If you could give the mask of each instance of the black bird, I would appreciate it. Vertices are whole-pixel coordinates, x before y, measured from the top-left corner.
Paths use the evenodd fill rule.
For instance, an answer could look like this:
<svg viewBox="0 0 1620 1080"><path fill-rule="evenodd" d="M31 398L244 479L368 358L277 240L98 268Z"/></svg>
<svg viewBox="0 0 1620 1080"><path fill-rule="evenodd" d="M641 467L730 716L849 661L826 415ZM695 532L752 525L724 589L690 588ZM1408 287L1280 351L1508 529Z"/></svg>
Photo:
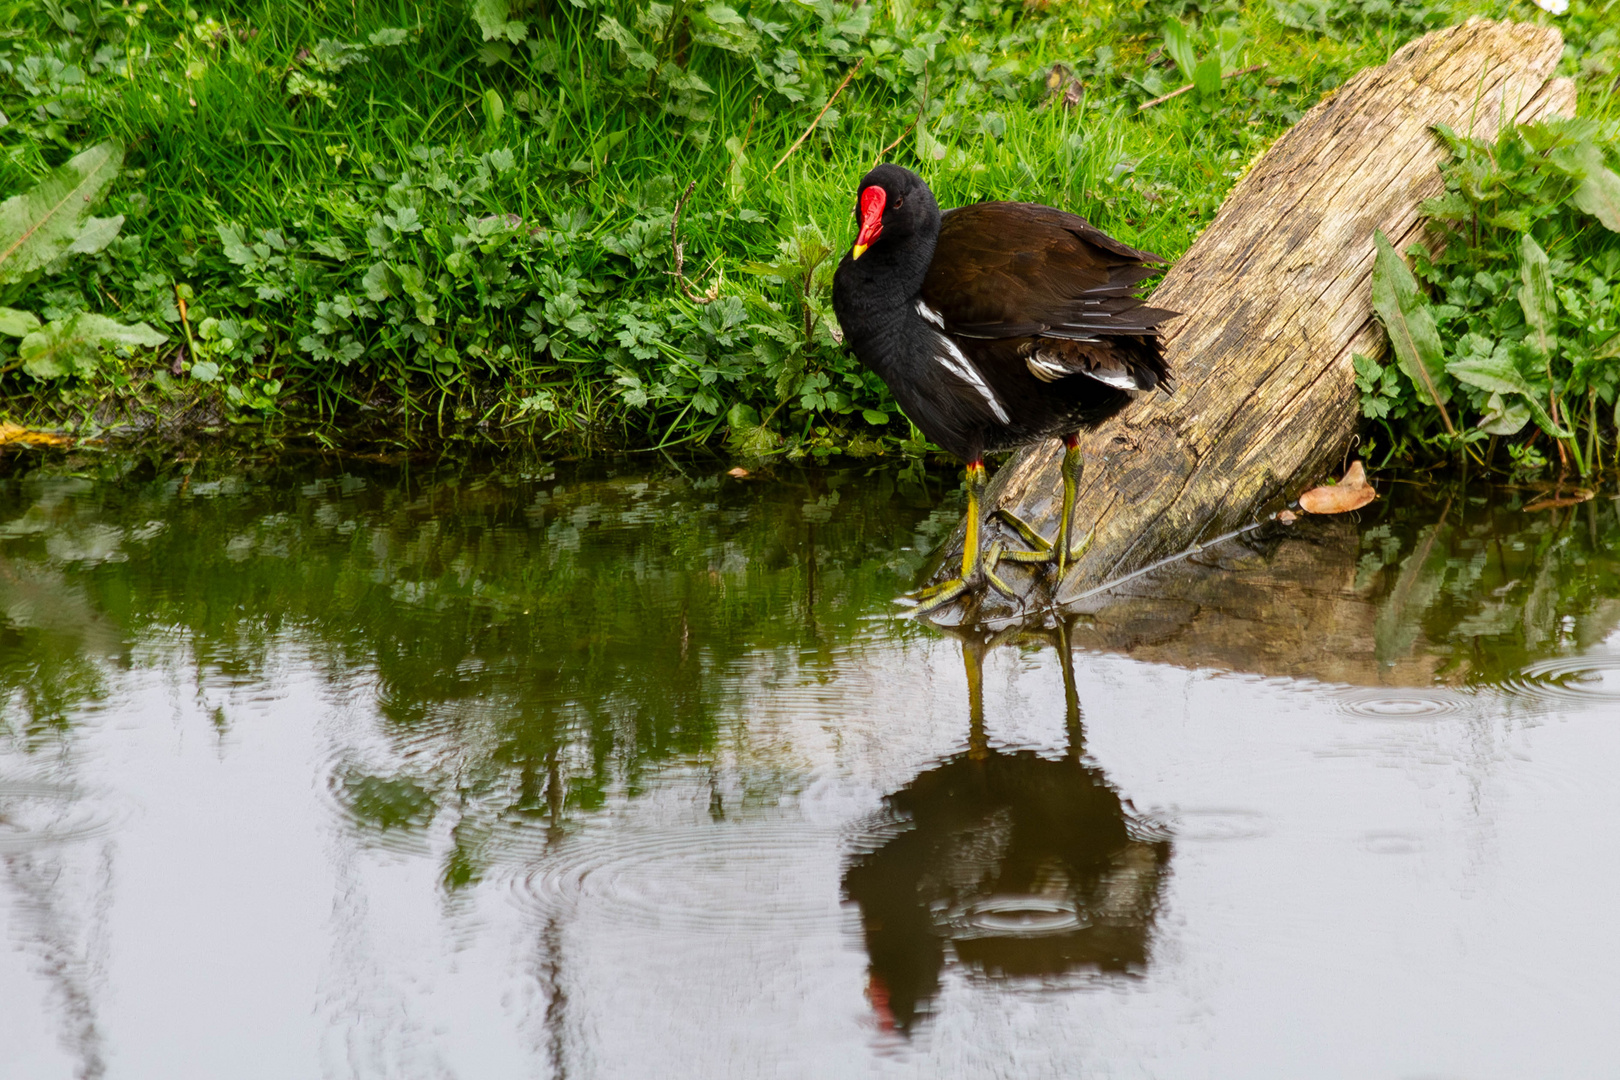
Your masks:
<svg viewBox="0 0 1620 1080"><path fill-rule="evenodd" d="M1178 313L1146 306L1137 295L1137 284L1162 270L1164 259L1116 241L1079 216L1034 203L988 202L942 211L920 176L887 163L871 170L860 182L855 213L860 228L855 243L836 270L832 302L847 344L859 359L882 377L905 412L927 436L966 463L969 507L961 577L915 594L920 612L962 596L983 575L1005 591L995 572L995 561L1055 562L1060 575L1085 546L1071 547L1071 520L1081 463L1077 436L1121 410L1135 391L1169 386L1170 373L1157 340L1163 324ZM979 557L979 498L985 479L983 455L1051 437L1065 440L1063 509L1057 538L1049 542L1006 510L1000 514L1034 550Z"/></svg>

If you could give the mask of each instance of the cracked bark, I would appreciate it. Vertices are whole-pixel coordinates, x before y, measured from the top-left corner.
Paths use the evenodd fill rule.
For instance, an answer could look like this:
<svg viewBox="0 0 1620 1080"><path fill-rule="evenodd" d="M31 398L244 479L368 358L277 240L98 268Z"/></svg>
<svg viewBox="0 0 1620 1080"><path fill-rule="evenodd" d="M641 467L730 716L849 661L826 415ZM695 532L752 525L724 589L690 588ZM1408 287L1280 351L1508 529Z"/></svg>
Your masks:
<svg viewBox="0 0 1620 1080"><path fill-rule="evenodd" d="M1174 395L1143 395L1113 421L1081 438L1085 464L1076 513L1076 535L1094 530L1094 542L1057 589L1058 602L1273 512L1338 468L1351 448L1360 417L1351 353L1383 356L1389 345L1372 312L1370 286L1375 230L1382 229L1400 251L1424 238L1418 204L1443 190L1437 166L1445 155L1431 128L1439 123L1492 138L1505 115L1521 121L1574 113L1576 91L1570 80L1552 78L1564 45L1556 28L1473 20L1409 43L1381 67L1361 72L1313 109L1261 156L1228 196L1215 219L1164 279L1150 302L1180 311L1164 343L1178 385ZM1048 536L1055 534L1061 487L1061 445L1055 441L1020 451L993 480L985 505L1009 507ZM1018 604L989 591L939 621L1011 617L1050 596L1036 573L1003 565L1004 576L1026 594ZM961 527L943 557L948 568L960 557Z"/></svg>

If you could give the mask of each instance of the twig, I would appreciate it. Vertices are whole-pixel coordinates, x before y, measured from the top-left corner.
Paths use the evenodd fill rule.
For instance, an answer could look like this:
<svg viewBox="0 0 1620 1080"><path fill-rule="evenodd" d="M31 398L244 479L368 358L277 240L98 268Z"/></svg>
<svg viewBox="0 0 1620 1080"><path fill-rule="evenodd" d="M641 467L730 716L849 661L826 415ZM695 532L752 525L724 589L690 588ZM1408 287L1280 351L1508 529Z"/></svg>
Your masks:
<svg viewBox="0 0 1620 1080"><path fill-rule="evenodd" d="M1190 83L1159 97L1148 101L1139 106L1138 112L1144 110L1179 96L1193 89L1195 84ZM1224 80L1256 72L1266 67L1267 63L1259 63L1246 68L1225 73L1220 77Z"/></svg>
<svg viewBox="0 0 1620 1080"><path fill-rule="evenodd" d="M915 128L920 119L923 112L923 105L920 101L917 112L911 123L896 139L881 150L874 160L873 167L882 162L889 152L901 143Z"/></svg>
<svg viewBox="0 0 1620 1080"><path fill-rule="evenodd" d="M864 56L858 60L856 65L847 73L821 110L805 131L789 148L776 163L768 175L773 175L794 151L804 142L817 126L828 109L864 64Z"/></svg>
<svg viewBox="0 0 1620 1080"><path fill-rule="evenodd" d="M677 229L680 215L684 205L694 189L696 181L692 180L674 206L670 229L671 241L673 249L675 266L673 274L682 293L689 301L701 305L707 305L718 299L723 281L723 269L718 272L712 286L703 294L695 293L684 276L684 243L678 239ZM699 277L706 276L715 265L717 259L709 264Z"/></svg>

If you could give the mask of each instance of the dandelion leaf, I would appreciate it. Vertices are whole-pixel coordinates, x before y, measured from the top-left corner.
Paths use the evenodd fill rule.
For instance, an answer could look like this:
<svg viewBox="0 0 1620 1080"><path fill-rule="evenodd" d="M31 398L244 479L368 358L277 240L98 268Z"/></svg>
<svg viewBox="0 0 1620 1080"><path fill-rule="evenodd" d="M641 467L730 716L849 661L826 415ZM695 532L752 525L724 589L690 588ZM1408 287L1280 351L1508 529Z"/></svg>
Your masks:
<svg viewBox="0 0 1620 1080"><path fill-rule="evenodd" d="M79 154L56 169L32 189L0 203L0 283L17 282L74 248L87 227L92 234L88 241L104 247L112 238L123 219L92 219L88 214L119 170L123 159L123 145L109 140ZM108 222L116 222L108 234ZM95 246L78 250L100 250Z"/></svg>

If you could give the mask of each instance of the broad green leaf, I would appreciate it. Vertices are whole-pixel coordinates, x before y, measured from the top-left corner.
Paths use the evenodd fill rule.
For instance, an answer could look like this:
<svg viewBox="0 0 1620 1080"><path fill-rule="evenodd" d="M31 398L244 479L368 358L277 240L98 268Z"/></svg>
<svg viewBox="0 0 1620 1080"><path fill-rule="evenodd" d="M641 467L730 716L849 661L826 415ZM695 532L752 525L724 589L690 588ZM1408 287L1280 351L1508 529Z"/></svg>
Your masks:
<svg viewBox="0 0 1620 1080"><path fill-rule="evenodd" d="M514 43L522 42L528 34L526 22L511 19L511 0L471 0L470 5L471 14L478 25L485 41L504 38Z"/></svg>
<svg viewBox="0 0 1620 1080"><path fill-rule="evenodd" d="M1576 149L1577 159L1587 175L1572 195L1572 202L1579 208L1595 216L1610 231L1620 232L1620 176L1606 166L1602 152L1589 140Z"/></svg>
<svg viewBox="0 0 1620 1080"><path fill-rule="evenodd" d="M22 337L38 329L40 325L38 318L30 312L9 308L0 308L0 334L16 337Z"/></svg>
<svg viewBox="0 0 1620 1080"><path fill-rule="evenodd" d="M70 249L84 229L91 210L119 170L123 159L122 144L109 140L79 154L55 170L31 190L0 203L0 283L14 282L41 268Z"/></svg>
<svg viewBox="0 0 1620 1080"><path fill-rule="evenodd" d="M248 247L241 228L233 223L216 224L216 233L220 237L225 255L234 264L250 268L256 267L259 260L257 255Z"/></svg>
<svg viewBox="0 0 1620 1080"><path fill-rule="evenodd" d="M367 297L374 302L380 303L394 297L397 286L397 280L386 263L378 262L368 268L362 279L362 287Z"/></svg>
<svg viewBox="0 0 1620 1080"><path fill-rule="evenodd" d="M1191 41L1186 29L1180 21L1172 18L1165 23L1163 34L1165 52L1171 57L1180 69L1187 82L1194 82L1197 60Z"/></svg>
<svg viewBox="0 0 1620 1080"><path fill-rule="evenodd" d="M1598 347L1593 355L1594 359L1620 358L1620 334L1616 334Z"/></svg>
<svg viewBox="0 0 1620 1080"><path fill-rule="evenodd" d="M1548 258L1545 252L1527 232L1521 239L1521 278L1523 283L1517 295L1530 331L1526 340L1529 345L1544 357L1550 353L1555 343L1554 331L1558 317L1558 306L1552 283Z"/></svg>
<svg viewBox="0 0 1620 1080"><path fill-rule="evenodd" d="M487 131L492 134L498 134L504 121L505 111L505 104L499 92L493 88L487 88L483 96L483 105Z"/></svg>
<svg viewBox="0 0 1620 1080"><path fill-rule="evenodd" d="M1219 93L1221 82L1221 71L1219 59L1213 56L1206 58L1197 64L1193 74L1193 81L1199 94L1207 96Z"/></svg>
<svg viewBox="0 0 1620 1080"><path fill-rule="evenodd" d="M700 11L691 13L691 21L694 31L694 39L699 43L746 55L759 51L760 39L734 8L721 4L713 4Z"/></svg>
<svg viewBox="0 0 1620 1080"><path fill-rule="evenodd" d="M1507 356L1506 350L1498 350L1494 355L1487 357L1475 357L1451 362L1447 367L1448 372L1464 383L1495 393L1508 393L1533 396L1533 389Z"/></svg>
<svg viewBox="0 0 1620 1080"><path fill-rule="evenodd" d="M916 128L916 152L918 157L925 161L935 161L942 160L946 155L948 151L946 144L937 139L928 129L927 124L919 122Z"/></svg>
<svg viewBox="0 0 1620 1080"><path fill-rule="evenodd" d="M1519 395L1544 431L1557 438L1571 438L1570 432L1555 424L1536 391L1514 365L1505 349L1499 349L1491 356L1455 361L1448 365L1446 370L1460 381L1494 393L1509 393Z"/></svg>
<svg viewBox="0 0 1620 1080"><path fill-rule="evenodd" d="M1377 250L1372 278L1373 304L1390 337L1400 367L1417 387L1421 388L1445 415L1444 404L1451 397L1443 350L1432 313L1413 276L1381 230L1375 234Z"/></svg>
<svg viewBox="0 0 1620 1080"><path fill-rule="evenodd" d="M1520 431L1529 420L1531 415L1529 407L1523 402L1505 403L1501 393L1494 393L1488 401L1486 413L1478 424L1480 430L1492 435L1504 436L1513 435Z"/></svg>
<svg viewBox="0 0 1620 1080"><path fill-rule="evenodd" d="M39 379L93 374L101 350L110 347L155 347L167 340L167 335L143 323L124 324L105 316L89 313L81 313L62 320L55 320L24 337L18 350L25 371Z"/></svg>
<svg viewBox="0 0 1620 1080"><path fill-rule="evenodd" d="M92 254L103 250L117 235L125 219L122 214L109 218L88 218L68 249L70 253Z"/></svg>
<svg viewBox="0 0 1620 1080"><path fill-rule="evenodd" d="M368 40L371 45L378 47L394 46L404 44L407 39L407 31L400 28L383 28L368 34Z"/></svg>
<svg viewBox="0 0 1620 1080"><path fill-rule="evenodd" d="M219 368L217 363L210 361L196 361L190 366L189 374L192 379L206 383L214 382L218 377Z"/></svg>
<svg viewBox="0 0 1620 1080"><path fill-rule="evenodd" d="M632 66L644 70L652 69L657 63L656 57L644 47L632 32L611 16L604 15L598 27L596 37L612 42L620 46Z"/></svg>

